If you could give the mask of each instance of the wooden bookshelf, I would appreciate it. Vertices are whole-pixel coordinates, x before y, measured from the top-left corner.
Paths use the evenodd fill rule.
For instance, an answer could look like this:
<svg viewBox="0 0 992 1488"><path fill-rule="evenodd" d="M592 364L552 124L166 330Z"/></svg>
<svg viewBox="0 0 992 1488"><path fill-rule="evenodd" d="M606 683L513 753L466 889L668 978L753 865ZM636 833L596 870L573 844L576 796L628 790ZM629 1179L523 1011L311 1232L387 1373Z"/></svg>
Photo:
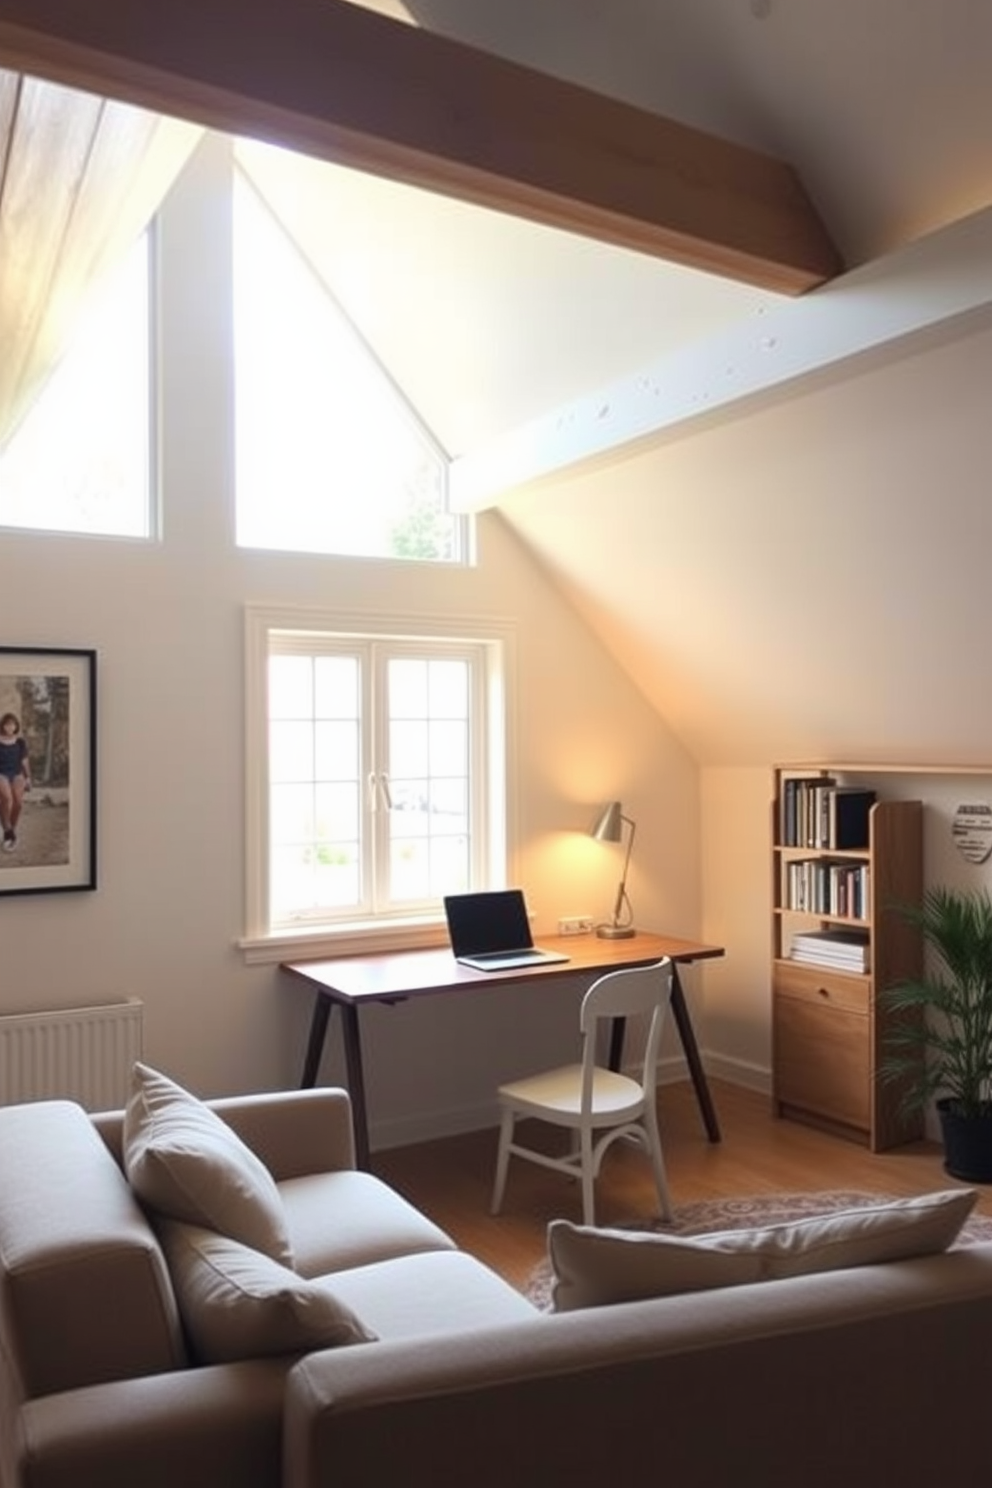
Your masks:
<svg viewBox="0 0 992 1488"><path fill-rule="evenodd" d="M897 905L918 904L922 893L922 802L890 796L890 779L865 812L866 839L859 845L831 846L829 795L833 789L874 788L874 777L887 774L880 768L789 765L776 767L772 825L773 847L772 981L773 1099L776 1114L818 1126L880 1151L921 1137L923 1116L908 1116L900 1107L900 1089L879 1079L879 1066L893 1017L879 993L893 983L920 973L923 947L918 933L899 912ZM794 936L833 930L854 931L864 940L863 969L845 967L832 960L814 965L794 958ZM806 811L797 816L788 804L800 780Z"/></svg>

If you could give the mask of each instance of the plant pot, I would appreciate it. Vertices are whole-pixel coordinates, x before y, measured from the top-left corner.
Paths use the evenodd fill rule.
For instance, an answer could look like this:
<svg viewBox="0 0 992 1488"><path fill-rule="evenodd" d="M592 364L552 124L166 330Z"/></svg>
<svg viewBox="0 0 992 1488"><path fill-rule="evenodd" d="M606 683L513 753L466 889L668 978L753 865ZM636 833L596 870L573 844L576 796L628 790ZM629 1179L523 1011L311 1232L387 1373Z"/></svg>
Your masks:
<svg viewBox="0 0 992 1488"><path fill-rule="evenodd" d="M992 1105L976 1116L964 1116L955 1109L955 1103L947 1097L936 1102L941 1125L945 1157L944 1168L949 1175L967 1182L980 1183L992 1183Z"/></svg>

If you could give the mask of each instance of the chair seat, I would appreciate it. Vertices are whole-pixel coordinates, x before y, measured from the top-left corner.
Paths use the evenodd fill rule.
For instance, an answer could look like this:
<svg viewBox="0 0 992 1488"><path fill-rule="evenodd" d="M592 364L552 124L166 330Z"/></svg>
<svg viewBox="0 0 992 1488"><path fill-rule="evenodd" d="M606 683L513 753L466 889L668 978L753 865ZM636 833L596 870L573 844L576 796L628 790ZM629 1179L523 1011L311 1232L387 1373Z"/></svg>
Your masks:
<svg viewBox="0 0 992 1488"><path fill-rule="evenodd" d="M580 1121L583 1066L574 1063L499 1086L498 1094L501 1101L512 1103L521 1113L547 1117L548 1110L556 1112L562 1124L573 1116L576 1124ZM644 1098L643 1089L638 1082L620 1073L597 1067L593 1073L593 1103L592 1124L596 1126L635 1116L642 1110Z"/></svg>

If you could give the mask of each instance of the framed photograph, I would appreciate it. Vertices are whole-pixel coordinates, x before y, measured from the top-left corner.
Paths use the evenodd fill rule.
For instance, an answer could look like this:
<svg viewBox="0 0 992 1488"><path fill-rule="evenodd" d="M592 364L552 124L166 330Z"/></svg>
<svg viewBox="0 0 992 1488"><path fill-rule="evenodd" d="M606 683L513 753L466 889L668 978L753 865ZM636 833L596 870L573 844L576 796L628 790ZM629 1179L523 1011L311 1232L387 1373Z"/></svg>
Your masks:
<svg viewBox="0 0 992 1488"><path fill-rule="evenodd" d="M0 647L0 894L90 890L96 888L96 653L92 650Z"/></svg>

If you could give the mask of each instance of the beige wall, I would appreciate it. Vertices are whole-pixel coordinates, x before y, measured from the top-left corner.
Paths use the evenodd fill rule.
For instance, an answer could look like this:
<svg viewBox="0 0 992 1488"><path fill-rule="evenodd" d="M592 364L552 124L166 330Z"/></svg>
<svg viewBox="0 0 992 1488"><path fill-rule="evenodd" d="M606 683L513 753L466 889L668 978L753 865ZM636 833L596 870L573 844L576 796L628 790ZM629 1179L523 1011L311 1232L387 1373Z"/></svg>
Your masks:
<svg viewBox="0 0 992 1488"><path fill-rule="evenodd" d="M701 828L704 908L703 939L727 947L726 958L706 968L705 1034L711 1071L739 1083L769 1089L770 1047L770 915L771 901L770 832L771 772L764 769L704 769L701 778Z"/></svg>
<svg viewBox="0 0 992 1488"><path fill-rule="evenodd" d="M992 468L992 328L989 311L945 327L944 336L890 348L887 357L854 359L841 369L681 430L679 436L631 450L608 466L590 466L507 500L502 509L527 544L554 570L599 634L702 765L736 766L805 757L984 764L992 760L992 688L988 684L988 558L992 545L988 471Z"/></svg>
<svg viewBox="0 0 992 1488"><path fill-rule="evenodd" d="M602 801L619 796L639 827L629 886L639 924L697 933L701 918L697 769L662 721L497 515L481 519L478 568L462 570L239 551L233 545L227 290L224 264L230 214L213 185L225 170L222 150L200 156L167 207L161 236L163 541L151 544L9 533L0 535L0 629L5 645L95 647L99 661L99 889L94 893L0 897L0 1011L22 1011L140 996L146 1004L146 1057L206 1095L293 1084L299 1072L309 1006L271 967L246 966L236 944L243 931L243 611L246 603L328 605L361 611L498 616L514 623L518 639L517 748L519 875L541 931L566 913L608 914L619 871L619 851L592 843L584 834ZM374 1139L384 1143L489 1120L496 1080L571 1052L577 987L566 981L554 993L529 990L371 1010L365 1025ZM337 1057L328 1057L323 1077L339 1077Z"/></svg>

